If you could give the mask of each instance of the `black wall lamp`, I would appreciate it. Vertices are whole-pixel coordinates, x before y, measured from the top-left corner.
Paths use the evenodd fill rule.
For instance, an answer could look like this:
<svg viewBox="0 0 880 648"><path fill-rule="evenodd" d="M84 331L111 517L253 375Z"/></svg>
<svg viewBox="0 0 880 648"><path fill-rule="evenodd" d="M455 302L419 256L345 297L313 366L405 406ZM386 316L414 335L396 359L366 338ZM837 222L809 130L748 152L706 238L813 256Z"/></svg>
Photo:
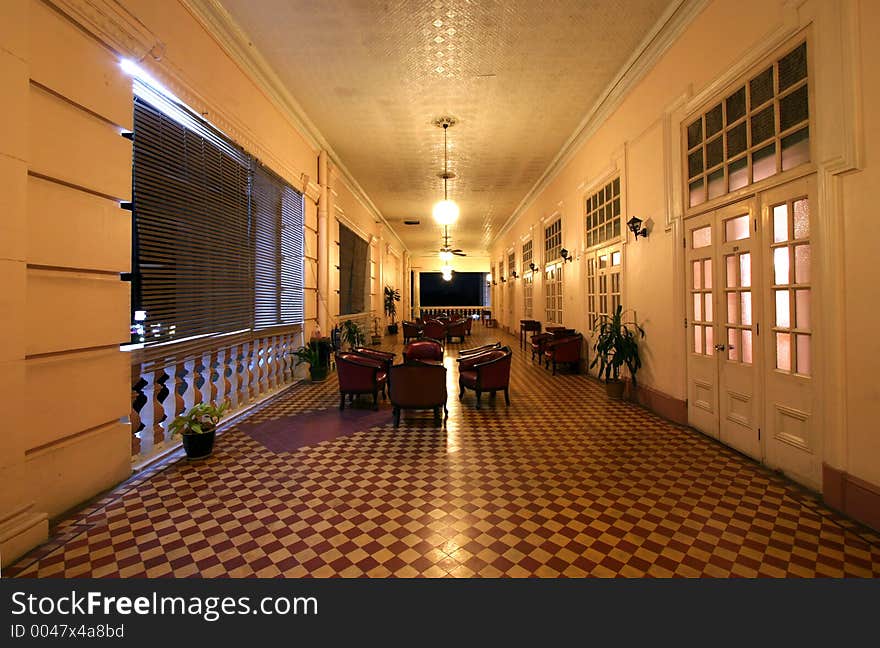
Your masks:
<svg viewBox="0 0 880 648"><path fill-rule="evenodd" d="M502 283L506 283L506 280L504 276L502 276L501 275L500 280Z"/></svg>
<svg viewBox="0 0 880 648"><path fill-rule="evenodd" d="M534 262L529 263L529 267L532 271L533 272L537 272L539 268L538 267Z"/></svg>
<svg viewBox="0 0 880 648"><path fill-rule="evenodd" d="M512 271L511 274L512 279L514 279L514 280L518 278L518 275L516 271Z"/></svg>
<svg viewBox="0 0 880 648"><path fill-rule="evenodd" d="M632 231L636 239L640 236L647 238L648 234L647 228L642 228L641 225L643 221L634 215L627 223L627 227Z"/></svg>
<svg viewBox="0 0 880 648"><path fill-rule="evenodd" d="M561 256L562 257L564 261L566 261L570 262L574 260L572 255L571 257L568 250L564 248L562 248L560 252Z"/></svg>

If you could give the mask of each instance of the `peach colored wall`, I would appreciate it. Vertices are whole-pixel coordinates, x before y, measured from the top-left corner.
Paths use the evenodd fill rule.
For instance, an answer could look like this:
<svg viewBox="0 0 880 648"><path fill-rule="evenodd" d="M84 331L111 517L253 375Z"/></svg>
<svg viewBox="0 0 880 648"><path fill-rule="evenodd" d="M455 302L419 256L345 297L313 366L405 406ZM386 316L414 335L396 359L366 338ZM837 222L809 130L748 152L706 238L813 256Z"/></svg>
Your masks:
<svg viewBox="0 0 880 648"><path fill-rule="evenodd" d="M865 159L863 172L848 175L843 177L843 212L845 216L845 267L846 331L845 335L847 376L846 392L847 426L846 471L876 485L880 485L880 424L877 419L877 406L880 401L880 380L877 376L876 361L880 354L880 338L877 334L878 306L877 296L880 277L877 261L877 250L880 239L880 220L877 207L877 193L880 186L880 114L880 42L877 37L880 26L880 4L872 0L861 0L860 5L861 52L860 63L862 68Z"/></svg>

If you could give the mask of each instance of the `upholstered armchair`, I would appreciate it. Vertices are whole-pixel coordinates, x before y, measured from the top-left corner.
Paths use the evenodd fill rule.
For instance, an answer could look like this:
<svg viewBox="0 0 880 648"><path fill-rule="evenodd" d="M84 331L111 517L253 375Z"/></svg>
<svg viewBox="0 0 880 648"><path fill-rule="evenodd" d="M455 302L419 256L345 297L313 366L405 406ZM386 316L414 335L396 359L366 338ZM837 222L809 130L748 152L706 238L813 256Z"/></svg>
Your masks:
<svg viewBox="0 0 880 648"><path fill-rule="evenodd" d="M422 332L423 336L438 340L442 340L446 339L447 325L443 322L436 319L425 321Z"/></svg>
<svg viewBox="0 0 880 648"><path fill-rule="evenodd" d="M453 338L459 338L462 343L464 342L467 331L467 325L465 319L454 321L449 323L446 328L446 337L447 341L451 342Z"/></svg>
<svg viewBox="0 0 880 648"><path fill-rule="evenodd" d="M582 334L578 334L564 337L556 338L547 342L543 353L546 367L552 362L553 373L555 376L557 364L568 363L574 365L577 372L581 356L582 338Z"/></svg>
<svg viewBox="0 0 880 648"><path fill-rule="evenodd" d="M481 396L485 391L493 394L498 391L504 391L506 405L510 405L509 390L509 384L512 353L509 347L504 347L497 349L492 349L480 354L475 354L461 360L459 366L459 401L463 398L466 389L474 390L477 398L476 408L481 409Z"/></svg>
<svg viewBox="0 0 880 648"><path fill-rule="evenodd" d="M493 343L471 348L459 350L459 361L465 357L486 352L487 351L500 348L502 346L500 342Z"/></svg>
<svg viewBox="0 0 880 648"><path fill-rule="evenodd" d="M381 362L386 372L388 372L393 364L395 359L395 354L390 352L383 351L366 347L356 347L352 352L373 360Z"/></svg>
<svg viewBox="0 0 880 648"><path fill-rule="evenodd" d="M403 321L402 323L404 343L405 345L410 340L419 338L421 334L421 327L417 322Z"/></svg>
<svg viewBox="0 0 880 648"><path fill-rule="evenodd" d="M351 352L343 352L335 354L340 392L340 410L344 410L346 394L353 399L354 396L361 394L372 394L374 409L378 409L378 394L381 390L384 400L386 396L387 374L384 362Z"/></svg>
<svg viewBox="0 0 880 648"><path fill-rule="evenodd" d="M436 340L423 338L409 343L404 347L403 356L405 362L417 360L427 362L443 363L443 348L441 343Z"/></svg>
<svg viewBox="0 0 880 648"><path fill-rule="evenodd" d="M448 412L446 405L447 396L446 385L446 368L441 364L414 361L403 364L395 365L391 368L389 392L390 401L393 407L393 418L395 428L399 426L401 409L433 409L435 423L440 423L441 417L441 407L444 417Z"/></svg>
<svg viewBox="0 0 880 648"><path fill-rule="evenodd" d="M537 355L540 364L543 355L544 347L546 343L553 339L553 334L545 332L532 335L530 339L531 360L533 361Z"/></svg>
<svg viewBox="0 0 880 648"><path fill-rule="evenodd" d="M465 319L466 333L466 335L470 336L472 332L473 317L469 316Z"/></svg>

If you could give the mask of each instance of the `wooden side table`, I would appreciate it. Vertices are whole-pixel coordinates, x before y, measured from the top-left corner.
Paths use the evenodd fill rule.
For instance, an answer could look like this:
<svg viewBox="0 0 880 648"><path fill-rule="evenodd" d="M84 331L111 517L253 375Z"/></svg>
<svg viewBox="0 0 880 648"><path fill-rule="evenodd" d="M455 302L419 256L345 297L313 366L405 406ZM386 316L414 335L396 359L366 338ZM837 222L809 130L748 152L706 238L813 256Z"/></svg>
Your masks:
<svg viewBox="0 0 880 648"><path fill-rule="evenodd" d="M528 341L529 332L536 333L541 333L541 322L534 320L521 320L520 325L520 331L519 335L520 339L520 346L522 349L526 348L526 344Z"/></svg>

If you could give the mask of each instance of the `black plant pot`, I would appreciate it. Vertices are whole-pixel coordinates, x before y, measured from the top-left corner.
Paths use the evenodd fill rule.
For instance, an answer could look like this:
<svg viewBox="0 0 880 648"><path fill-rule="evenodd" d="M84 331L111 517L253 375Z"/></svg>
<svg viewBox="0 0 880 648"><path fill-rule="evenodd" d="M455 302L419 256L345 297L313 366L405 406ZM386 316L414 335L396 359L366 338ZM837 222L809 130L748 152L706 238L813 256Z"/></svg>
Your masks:
<svg viewBox="0 0 880 648"><path fill-rule="evenodd" d="M311 365L309 371L312 382L322 382L327 379L328 371L328 366L318 365Z"/></svg>
<svg viewBox="0 0 880 648"><path fill-rule="evenodd" d="M215 430L209 432L189 434L181 434L182 442L186 454L189 459L196 459L206 457L212 454L215 437Z"/></svg>
<svg viewBox="0 0 880 648"><path fill-rule="evenodd" d="M396 324L392 324L387 326L387 330L389 335L396 335L398 332L398 325Z"/></svg>

